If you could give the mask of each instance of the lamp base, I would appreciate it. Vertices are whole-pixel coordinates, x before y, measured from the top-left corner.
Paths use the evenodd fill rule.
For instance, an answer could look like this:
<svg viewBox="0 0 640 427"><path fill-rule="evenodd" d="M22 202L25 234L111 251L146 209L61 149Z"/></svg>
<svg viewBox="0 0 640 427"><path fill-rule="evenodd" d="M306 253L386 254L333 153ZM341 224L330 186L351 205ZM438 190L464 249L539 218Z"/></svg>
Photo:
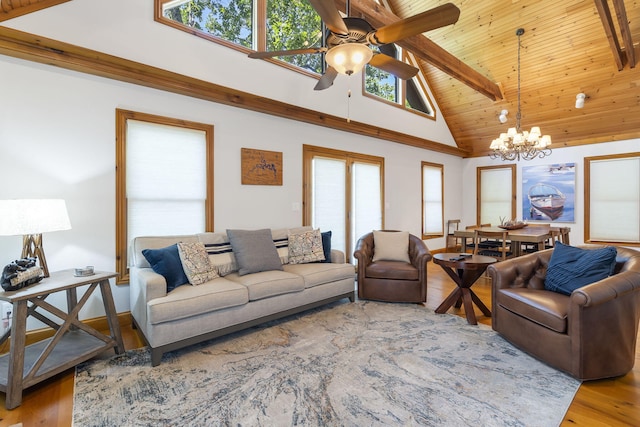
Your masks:
<svg viewBox="0 0 640 427"><path fill-rule="evenodd" d="M42 244L42 234L31 234L23 236L23 241L22 258L31 257L35 257L37 258L42 269L45 277L49 277L49 272Z"/></svg>

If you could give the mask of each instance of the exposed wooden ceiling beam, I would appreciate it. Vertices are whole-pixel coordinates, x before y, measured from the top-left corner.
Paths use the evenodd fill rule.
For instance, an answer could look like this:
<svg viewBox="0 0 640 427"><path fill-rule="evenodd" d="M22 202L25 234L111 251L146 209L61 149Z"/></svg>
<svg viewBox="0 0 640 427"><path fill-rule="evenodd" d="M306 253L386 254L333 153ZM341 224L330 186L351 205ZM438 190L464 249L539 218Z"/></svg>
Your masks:
<svg viewBox="0 0 640 427"><path fill-rule="evenodd" d="M72 0L0 0L0 22L19 16L66 2Z"/></svg>
<svg viewBox="0 0 640 427"><path fill-rule="evenodd" d="M626 58L621 49L615 30L610 10L608 5L607 0L595 0L595 5L599 14L611 49L613 54L618 71L621 71L624 67Z"/></svg>
<svg viewBox="0 0 640 427"><path fill-rule="evenodd" d="M624 2L624 0L613 0L614 8L615 8L622 39L625 46L625 54L630 68L635 68L636 63L636 59L634 47L631 32Z"/></svg>
<svg viewBox="0 0 640 427"><path fill-rule="evenodd" d="M226 87L177 73L63 42L0 26L0 54L130 83L218 103L347 132L353 133L461 157L467 156L468 152L459 148L365 123L353 121L348 122L345 118L331 115Z"/></svg>
<svg viewBox="0 0 640 427"><path fill-rule="evenodd" d="M502 99L503 95L498 84L490 80L439 46L423 35L418 35L394 43L410 51L417 57L431 64L437 68L494 101ZM350 7L352 15L360 14L364 15L369 23L375 28L379 28L397 21L401 19L386 8L372 0L351 0ZM346 0L335 0L335 4L344 11L346 7Z"/></svg>

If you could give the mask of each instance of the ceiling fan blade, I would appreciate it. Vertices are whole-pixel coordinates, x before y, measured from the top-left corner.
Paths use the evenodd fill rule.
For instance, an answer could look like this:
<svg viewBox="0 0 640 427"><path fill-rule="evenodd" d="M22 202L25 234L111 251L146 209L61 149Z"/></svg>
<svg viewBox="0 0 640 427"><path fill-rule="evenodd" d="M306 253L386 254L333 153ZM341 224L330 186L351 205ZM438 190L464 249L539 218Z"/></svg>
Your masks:
<svg viewBox="0 0 640 427"><path fill-rule="evenodd" d="M338 74L338 73L332 66L328 66L323 76L319 80L314 89L317 91L326 89L333 85L333 83Z"/></svg>
<svg viewBox="0 0 640 427"><path fill-rule="evenodd" d="M371 37L371 42L375 44L384 44L393 43L399 40L419 34L457 22L461 11L453 3L448 3L437 7L405 19L401 20L378 29Z"/></svg>
<svg viewBox="0 0 640 427"><path fill-rule="evenodd" d="M419 69L385 54L378 53L373 56L369 63L371 65L382 70L390 73L404 80L412 79L419 71Z"/></svg>
<svg viewBox="0 0 640 427"><path fill-rule="evenodd" d="M340 14L333 0L309 0L309 2L316 11L329 30L333 33L339 35L348 35L349 31Z"/></svg>
<svg viewBox="0 0 640 427"><path fill-rule="evenodd" d="M327 47L318 47L316 48L311 48L297 49L277 51L261 52L253 52L248 55L248 57L253 58L268 58L280 56L284 56L302 54L318 53L322 53L327 51Z"/></svg>

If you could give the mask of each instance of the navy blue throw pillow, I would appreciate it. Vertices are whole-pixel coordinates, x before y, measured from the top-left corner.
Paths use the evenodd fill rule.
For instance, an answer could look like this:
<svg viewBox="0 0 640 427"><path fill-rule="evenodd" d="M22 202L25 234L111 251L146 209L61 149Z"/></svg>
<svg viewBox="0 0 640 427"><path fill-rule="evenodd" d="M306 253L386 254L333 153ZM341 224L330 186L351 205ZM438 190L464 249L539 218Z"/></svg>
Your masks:
<svg viewBox="0 0 640 427"><path fill-rule="evenodd" d="M613 274L616 263L617 250L613 247L608 247L597 249L582 249L557 242L548 265L545 281L545 289L569 295L576 289L601 280Z"/></svg>
<svg viewBox="0 0 640 427"><path fill-rule="evenodd" d="M331 240L332 234L331 230L326 232L321 232L321 235L323 247L323 251L325 258L324 263L331 263Z"/></svg>
<svg viewBox="0 0 640 427"><path fill-rule="evenodd" d="M177 244L159 249L144 249L142 253L152 267L153 271L165 277L167 284L167 293L179 286L189 282L187 277L183 269L178 250Z"/></svg>

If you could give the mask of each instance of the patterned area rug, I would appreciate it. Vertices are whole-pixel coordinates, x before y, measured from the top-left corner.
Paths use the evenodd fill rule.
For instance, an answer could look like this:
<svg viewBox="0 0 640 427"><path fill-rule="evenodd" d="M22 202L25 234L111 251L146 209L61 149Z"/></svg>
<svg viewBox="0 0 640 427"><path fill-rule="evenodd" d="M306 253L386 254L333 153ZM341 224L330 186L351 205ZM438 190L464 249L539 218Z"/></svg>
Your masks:
<svg viewBox="0 0 640 427"><path fill-rule="evenodd" d="M134 350L107 360L91 361L76 367L73 426L207 426L226 425L249 426L460 426L558 426L579 387L578 381L547 366L516 349L485 325L472 326L459 316L434 314L432 310L416 305L361 302L339 303L165 355L160 366L151 369L149 350Z"/></svg>

